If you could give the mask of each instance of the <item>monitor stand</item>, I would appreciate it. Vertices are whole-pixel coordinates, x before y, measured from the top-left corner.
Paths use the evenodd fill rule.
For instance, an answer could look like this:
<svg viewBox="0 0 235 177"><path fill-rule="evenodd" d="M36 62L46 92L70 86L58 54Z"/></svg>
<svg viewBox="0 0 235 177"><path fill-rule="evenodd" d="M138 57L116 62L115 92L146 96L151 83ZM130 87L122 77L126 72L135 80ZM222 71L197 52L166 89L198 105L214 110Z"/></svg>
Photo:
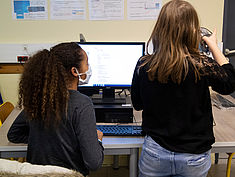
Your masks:
<svg viewBox="0 0 235 177"><path fill-rule="evenodd" d="M106 87L108 88L103 88L102 97L100 94L97 98L97 96L93 96L92 98L93 104L126 104L126 98L124 97L115 97L115 90L114 88Z"/></svg>

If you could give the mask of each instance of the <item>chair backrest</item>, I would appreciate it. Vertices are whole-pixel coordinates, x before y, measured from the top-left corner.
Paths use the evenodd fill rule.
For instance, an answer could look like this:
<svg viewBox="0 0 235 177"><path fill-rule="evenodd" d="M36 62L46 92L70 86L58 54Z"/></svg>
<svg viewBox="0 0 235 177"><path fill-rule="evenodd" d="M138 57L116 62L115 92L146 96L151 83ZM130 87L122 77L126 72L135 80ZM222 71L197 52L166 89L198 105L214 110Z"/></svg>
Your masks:
<svg viewBox="0 0 235 177"><path fill-rule="evenodd" d="M36 177L34 176L41 177L82 177L84 176L80 173L76 171L62 167L58 166L50 165L37 165L25 162L23 163L21 163L17 161L13 161L4 159L0 159L0 175L1 177L5 175L5 176L10 177L25 177L23 176L32 177Z"/></svg>
<svg viewBox="0 0 235 177"><path fill-rule="evenodd" d="M8 102L4 102L4 103L0 105L0 117L1 123L5 123L4 122L9 115L12 111L14 109L14 105L12 103Z"/></svg>

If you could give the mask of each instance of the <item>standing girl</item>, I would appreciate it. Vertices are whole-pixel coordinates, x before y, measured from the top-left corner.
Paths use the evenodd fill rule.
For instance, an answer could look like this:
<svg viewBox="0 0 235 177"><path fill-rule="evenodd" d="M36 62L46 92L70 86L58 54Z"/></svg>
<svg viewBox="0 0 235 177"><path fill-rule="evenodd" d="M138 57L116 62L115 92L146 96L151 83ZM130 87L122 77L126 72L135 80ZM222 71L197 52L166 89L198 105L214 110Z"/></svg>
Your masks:
<svg viewBox="0 0 235 177"><path fill-rule="evenodd" d="M210 98L209 85L214 90L222 94L231 94L235 89L235 72L233 67L226 59L217 46L215 32L209 37L202 37L209 47L213 55L214 59L208 57L199 53L199 43L201 39L199 22L197 14L195 10L191 4L182 0L172 0L163 6L151 36L148 43L152 42L153 46L153 53L143 57L138 61L133 78L131 92L131 96L133 105L136 110L143 110L142 115L142 127L146 134L141 156L139 163L139 176L142 177L199 177L206 177L211 164L210 155L211 146L215 141L213 133L213 119L211 102Z"/></svg>

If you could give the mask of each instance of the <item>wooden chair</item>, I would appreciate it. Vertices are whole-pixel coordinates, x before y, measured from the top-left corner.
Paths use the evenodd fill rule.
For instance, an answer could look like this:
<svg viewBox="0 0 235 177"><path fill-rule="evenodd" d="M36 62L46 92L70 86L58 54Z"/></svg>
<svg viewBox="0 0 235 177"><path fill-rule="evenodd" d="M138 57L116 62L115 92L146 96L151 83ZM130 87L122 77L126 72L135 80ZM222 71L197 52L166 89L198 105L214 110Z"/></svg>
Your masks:
<svg viewBox="0 0 235 177"><path fill-rule="evenodd" d="M14 105L12 103L8 102L4 102L4 103L0 105L0 126L3 122L4 124L4 122L9 115L12 111L14 109Z"/></svg>

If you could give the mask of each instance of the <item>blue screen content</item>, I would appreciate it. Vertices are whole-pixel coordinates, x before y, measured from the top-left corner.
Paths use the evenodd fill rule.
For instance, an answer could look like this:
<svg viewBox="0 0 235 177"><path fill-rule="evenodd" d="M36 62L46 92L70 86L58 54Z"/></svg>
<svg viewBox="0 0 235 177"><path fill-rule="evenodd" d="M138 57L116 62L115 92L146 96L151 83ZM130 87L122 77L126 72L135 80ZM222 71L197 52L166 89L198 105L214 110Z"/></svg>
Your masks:
<svg viewBox="0 0 235 177"><path fill-rule="evenodd" d="M91 42L93 43L79 43L82 49L87 53L88 57L88 62L91 66L92 74L88 84L82 85L82 87L130 87L131 85L134 70L137 62L140 57L144 55L145 43L143 42L122 43L118 42L107 43L107 42L102 43L97 43Z"/></svg>

